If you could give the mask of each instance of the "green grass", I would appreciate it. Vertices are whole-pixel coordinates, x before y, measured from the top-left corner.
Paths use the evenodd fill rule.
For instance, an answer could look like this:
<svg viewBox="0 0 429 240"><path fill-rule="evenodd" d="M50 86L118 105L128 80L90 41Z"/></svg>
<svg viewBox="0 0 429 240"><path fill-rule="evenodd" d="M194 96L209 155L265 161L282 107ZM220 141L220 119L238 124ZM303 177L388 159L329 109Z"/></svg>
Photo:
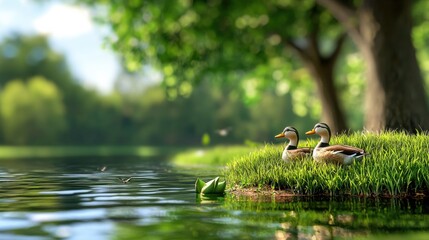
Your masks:
<svg viewBox="0 0 429 240"><path fill-rule="evenodd" d="M26 146L21 147L15 146L0 146L0 159L21 158L48 157L70 157L93 156L132 156L145 157L163 154L170 154L178 150L174 148L157 147L143 146L72 146L36 146L32 147Z"/></svg>
<svg viewBox="0 0 429 240"><path fill-rule="evenodd" d="M250 152L255 151L260 148L255 146L236 145L232 146L219 146L203 148L195 149L191 149L177 154L173 157L172 162L177 165L212 165L223 166L230 162L235 158L249 153Z"/></svg>
<svg viewBox="0 0 429 240"><path fill-rule="evenodd" d="M314 195L322 194L335 195L394 196L410 196L420 193L429 194L429 135L422 134L414 135L408 135L404 133L392 132L386 132L381 134L361 133L356 133L349 135L341 135L333 138L330 144L344 144L361 147L371 154L362 160L347 167L316 163L309 158L300 162L286 163L281 160L281 153L284 146L276 145L267 145L261 150L238 158L228 165L224 173L229 186L236 186L240 188L267 187L278 190L285 190L295 194ZM302 141L301 145L315 146L318 140L314 138L307 141Z"/></svg>

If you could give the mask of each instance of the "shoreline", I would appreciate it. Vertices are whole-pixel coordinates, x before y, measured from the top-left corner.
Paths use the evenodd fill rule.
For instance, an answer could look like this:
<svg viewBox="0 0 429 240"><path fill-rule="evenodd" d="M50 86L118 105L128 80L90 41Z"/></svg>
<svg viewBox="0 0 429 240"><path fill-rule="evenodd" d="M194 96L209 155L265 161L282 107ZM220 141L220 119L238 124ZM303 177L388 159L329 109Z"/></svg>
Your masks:
<svg viewBox="0 0 429 240"><path fill-rule="evenodd" d="M284 201L291 200L295 198L316 198L335 197L339 198L344 197L349 198L370 198L377 199L375 198L398 199L408 199L406 198L415 199L422 199L429 198L429 192L419 192L413 195L405 194L391 195L387 193L375 195L376 194L366 195L338 194L334 195L319 193L321 194L304 194L294 193L289 190L278 190L270 188L269 186L244 188L236 186L236 187L227 190L227 193L232 195L236 197L244 197L249 198L252 200L267 200Z"/></svg>

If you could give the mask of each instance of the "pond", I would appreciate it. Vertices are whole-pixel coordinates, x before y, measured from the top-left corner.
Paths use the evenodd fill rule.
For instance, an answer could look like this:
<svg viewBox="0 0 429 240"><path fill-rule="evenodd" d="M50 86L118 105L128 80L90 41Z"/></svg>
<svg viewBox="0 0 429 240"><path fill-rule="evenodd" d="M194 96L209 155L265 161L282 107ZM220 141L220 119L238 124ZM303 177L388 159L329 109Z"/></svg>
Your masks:
<svg viewBox="0 0 429 240"><path fill-rule="evenodd" d="M262 198L258 201L228 196L224 198L208 199L198 198L194 191L194 182L197 176L207 180L213 178L219 170L208 168L176 168L161 159L151 158L117 158L108 158L24 159L0 161L0 239L88 239L92 240L103 239L334 239L376 239L380 238L401 239L429 239L429 201L425 199L313 198L291 198L276 203L269 198ZM123 182L130 177L129 183Z"/></svg>

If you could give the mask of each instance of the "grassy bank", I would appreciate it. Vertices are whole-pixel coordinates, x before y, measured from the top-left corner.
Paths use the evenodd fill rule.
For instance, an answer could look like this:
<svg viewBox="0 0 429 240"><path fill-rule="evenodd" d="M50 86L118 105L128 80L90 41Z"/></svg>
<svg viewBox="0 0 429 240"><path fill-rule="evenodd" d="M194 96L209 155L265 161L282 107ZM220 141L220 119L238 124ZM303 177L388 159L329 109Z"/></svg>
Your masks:
<svg viewBox="0 0 429 240"><path fill-rule="evenodd" d="M235 158L239 156L245 155L251 152L255 151L261 147L254 146L237 145L233 146L222 146L208 147L195 149L191 149L177 154L172 158L172 162L177 165L209 165L224 166Z"/></svg>
<svg viewBox="0 0 429 240"><path fill-rule="evenodd" d="M51 146L47 147L39 146L31 147L27 146L23 147L11 146L0 146L0 159L19 158L56 157L71 157L94 156L134 156L143 157L154 156L164 154L169 154L177 152L177 148L158 147L142 146L67 146Z"/></svg>
<svg viewBox="0 0 429 240"><path fill-rule="evenodd" d="M357 133L350 135L341 135L333 138L330 144L346 144L363 148L371 154L361 161L347 167L341 167L324 164L317 164L309 158L303 161L287 164L280 159L283 146L275 145L268 145L261 150L241 157L229 164L225 171L225 176L230 186L247 189L254 188L269 188L275 190L284 190L292 194L315 195L319 194L338 195L393 196L414 196L429 193L429 135L420 134L411 136L403 133L386 132L381 134L365 134ZM309 142L302 141L301 145L315 146L318 139L311 139Z"/></svg>

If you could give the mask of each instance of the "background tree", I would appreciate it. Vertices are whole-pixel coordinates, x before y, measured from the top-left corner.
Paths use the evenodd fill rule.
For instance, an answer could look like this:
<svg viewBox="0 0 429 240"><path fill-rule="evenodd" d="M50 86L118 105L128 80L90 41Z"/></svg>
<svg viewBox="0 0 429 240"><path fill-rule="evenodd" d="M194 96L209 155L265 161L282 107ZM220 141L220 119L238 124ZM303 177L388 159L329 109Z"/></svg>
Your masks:
<svg viewBox="0 0 429 240"><path fill-rule="evenodd" d="M119 108L121 101L116 94L109 96L102 96L95 91L84 88L76 78L72 74L68 66L65 56L53 50L45 36L38 36L14 35L5 39L0 44L0 90L4 88L9 82L19 79L25 85L31 79L36 76L41 76L54 85L60 94L64 107L65 131L55 144L104 144L108 143L112 144L124 141L126 137L124 130L126 123L125 117ZM9 144L13 143L8 140L4 140ZM41 141L47 144L50 141ZM31 141L32 145L37 142ZM21 113L25 116L25 111Z"/></svg>
<svg viewBox="0 0 429 240"><path fill-rule="evenodd" d="M0 46L0 76L0 87L15 79L20 79L23 81L28 81L35 76L43 76L47 79L55 84L58 88L67 92L64 98L65 102L75 101L73 95L75 92L82 89L77 80L72 75L68 67L65 57L61 54L53 50L45 36L39 36L13 35L4 39Z"/></svg>
<svg viewBox="0 0 429 240"><path fill-rule="evenodd" d="M362 55L366 64L367 71L365 125L368 130L393 129L401 129L411 132L421 129L429 130L429 108L425 94L423 78L421 74L411 36L413 24L412 9L414 0L401 0L393 2L386 0L362 0L356 5L348 5L339 0L317 0L317 2L324 6L339 20L355 43Z"/></svg>
<svg viewBox="0 0 429 240"><path fill-rule="evenodd" d="M0 100L0 115L3 126L3 132L5 141L10 144L24 145L29 144L56 144L65 129L65 110L61 95L55 85L41 77L36 77L29 80L27 85L19 80L9 81L4 88Z"/></svg>
<svg viewBox="0 0 429 240"><path fill-rule="evenodd" d="M82 141L82 136L75 129L83 128L86 120L85 113L81 111L85 109L88 92L80 85L78 81L72 74L63 55L53 50L45 36L13 35L4 39L0 46L0 89L4 88L7 83L16 79L19 79L25 83L36 76L41 76L53 83L61 94L65 109L65 116L68 131L64 133L68 142Z"/></svg>

